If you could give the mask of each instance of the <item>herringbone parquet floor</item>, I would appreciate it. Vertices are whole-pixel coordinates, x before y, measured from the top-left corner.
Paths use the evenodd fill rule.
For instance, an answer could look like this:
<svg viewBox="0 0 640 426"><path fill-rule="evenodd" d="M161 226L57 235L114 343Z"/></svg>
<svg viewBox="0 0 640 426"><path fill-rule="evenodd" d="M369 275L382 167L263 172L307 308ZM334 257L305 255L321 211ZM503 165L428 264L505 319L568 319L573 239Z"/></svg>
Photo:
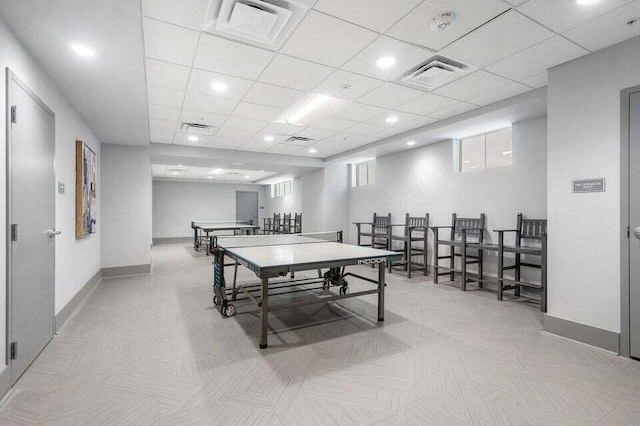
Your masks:
<svg viewBox="0 0 640 426"><path fill-rule="evenodd" d="M250 304L240 305L238 316L224 320L211 303L212 259L193 253L187 243L155 246L152 275L105 279L15 386L10 398L0 410L1 424L101 425L260 424L288 425L411 424L419 425L514 424L640 424L640 363L542 333L538 308L517 302L497 302L493 293L482 291L463 292L446 285L434 285L420 276L409 280L398 274L388 276L386 320L383 325L376 323L375 296L272 314L269 350L257 349L258 319ZM359 272L373 275L373 269L359 266ZM251 280L252 276L245 271L240 279Z"/></svg>

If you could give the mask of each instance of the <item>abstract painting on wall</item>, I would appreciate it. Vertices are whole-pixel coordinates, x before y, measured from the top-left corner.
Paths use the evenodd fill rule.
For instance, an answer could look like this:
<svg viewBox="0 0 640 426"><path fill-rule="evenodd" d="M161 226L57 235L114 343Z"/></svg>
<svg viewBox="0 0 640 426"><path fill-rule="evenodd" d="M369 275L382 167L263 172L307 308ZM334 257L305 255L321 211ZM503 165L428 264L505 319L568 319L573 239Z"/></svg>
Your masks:
<svg viewBox="0 0 640 426"><path fill-rule="evenodd" d="M88 146L81 141L76 141L76 239L82 239L96 232L97 200L97 156Z"/></svg>

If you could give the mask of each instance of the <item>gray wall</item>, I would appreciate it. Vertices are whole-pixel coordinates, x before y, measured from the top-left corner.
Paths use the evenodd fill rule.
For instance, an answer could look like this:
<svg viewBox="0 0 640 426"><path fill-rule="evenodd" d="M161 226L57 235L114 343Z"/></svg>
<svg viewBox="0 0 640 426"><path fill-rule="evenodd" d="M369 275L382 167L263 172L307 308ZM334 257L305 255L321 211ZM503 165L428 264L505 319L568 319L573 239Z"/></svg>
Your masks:
<svg viewBox="0 0 640 426"><path fill-rule="evenodd" d="M635 38L549 70L548 101L548 173L549 269L548 278L549 298L548 311L550 315L615 332L620 332L620 163L620 90L640 84L640 38ZM605 176L607 185L605 193L571 194L571 180Z"/></svg>
<svg viewBox="0 0 640 426"><path fill-rule="evenodd" d="M264 206L266 186L243 184L226 184L222 183L157 181L153 182L153 238L175 238L192 236L191 221L219 221L236 219L236 191L254 191L259 193L259 206ZM263 210L259 210L259 216L263 217ZM260 227L262 222L260 218Z"/></svg>
<svg viewBox="0 0 640 426"><path fill-rule="evenodd" d="M150 264L151 226L151 169L149 148L103 144L102 149L101 163L102 173L102 203L101 212L103 233L101 255L103 268L121 267Z"/></svg>

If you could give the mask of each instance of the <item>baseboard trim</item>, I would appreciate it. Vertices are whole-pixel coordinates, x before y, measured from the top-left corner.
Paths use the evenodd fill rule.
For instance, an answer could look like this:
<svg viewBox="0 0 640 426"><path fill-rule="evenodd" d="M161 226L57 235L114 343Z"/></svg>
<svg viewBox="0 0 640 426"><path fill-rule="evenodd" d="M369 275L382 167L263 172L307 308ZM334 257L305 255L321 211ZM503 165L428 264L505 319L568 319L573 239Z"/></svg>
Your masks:
<svg viewBox="0 0 640 426"><path fill-rule="evenodd" d="M101 270L98 270L76 294L60 311L55 317L55 329L57 334L58 332L91 292L94 290L101 280L102 276Z"/></svg>
<svg viewBox="0 0 640 426"><path fill-rule="evenodd" d="M543 327L546 332L573 340L618 354L620 353L620 334L612 331L606 330L546 314L543 315Z"/></svg>
<svg viewBox="0 0 640 426"><path fill-rule="evenodd" d="M152 240L153 244L160 244L177 243L188 242L193 241L193 236L189 236L191 237L173 237L153 238Z"/></svg>
<svg viewBox="0 0 640 426"><path fill-rule="evenodd" d="M0 406L4 405L5 399L8 393L11 389L11 370L9 366L5 366L4 370L0 374Z"/></svg>
<svg viewBox="0 0 640 426"><path fill-rule="evenodd" d="M123 276L130 275L151 273L151 264L143 264L141 265L134 265L118 267L102 268L102 276L103 278Z"/></svg>

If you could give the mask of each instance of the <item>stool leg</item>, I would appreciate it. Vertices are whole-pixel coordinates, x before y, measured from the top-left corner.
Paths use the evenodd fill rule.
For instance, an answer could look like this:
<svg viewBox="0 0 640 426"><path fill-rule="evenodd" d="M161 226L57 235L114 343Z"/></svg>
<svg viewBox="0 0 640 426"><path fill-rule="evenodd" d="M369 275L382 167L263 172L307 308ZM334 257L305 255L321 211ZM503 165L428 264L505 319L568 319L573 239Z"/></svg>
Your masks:
<svg viewBox="0 0 640 426"><path fill-rule="evenodd" d="M503 301L503 296L504 288L503 284L504 270L504 261L503 242L504 236L502 232L500 232L499 235L498 248L499 246L498 255L498 295L497 297L499 301Z"/></svg>
<svg viewBox="0 0 640 426"><path fill-rule="evenodd" d="M516 261L515 276L515 280L520 282L521 278L521 256L520 254L516 254ZM515 296L518 297L520 296L520 286L516 284L515 287Z"/></svg>
<svg viewBox="0 0 640 426"><path fill-rule="evenodd" d="M463 229L462 236L461 259L461 283L462 291L466 291L467 277L467 270L466 272L467 264L467 260L466 258L467 254L466 237L466 233Z"/></svg>
<svg viewBox="0 0 640 426"><path fill-rule="evenodd" d="M411 262L412 264L411 243L411 239L409 235L409 241L404 243L406 248L405 250L406 258L406 262L405 266L408 274L408 278L411 278L412 274L412 267Z"/></svg>

